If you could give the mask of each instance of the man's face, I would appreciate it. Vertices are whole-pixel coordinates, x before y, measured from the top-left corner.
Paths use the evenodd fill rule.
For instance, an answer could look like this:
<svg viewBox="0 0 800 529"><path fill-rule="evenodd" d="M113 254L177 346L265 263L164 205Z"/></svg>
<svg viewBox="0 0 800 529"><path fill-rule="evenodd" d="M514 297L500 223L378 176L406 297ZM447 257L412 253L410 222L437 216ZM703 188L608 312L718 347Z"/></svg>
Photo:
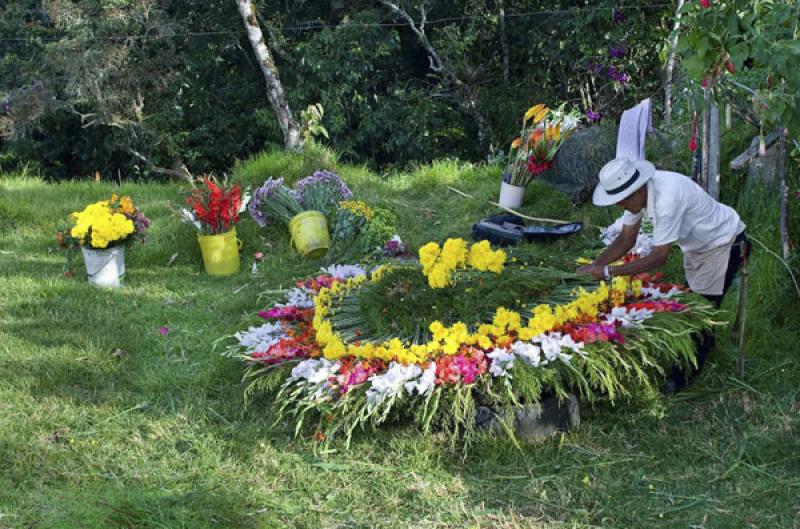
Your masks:
<svg viewBox="0 0 800 529"><path fill-rule="evenodd" d="M646 206L647 198L647 187L645 185L631 195L620 201L617 205L634 214L638 213Z"/></svg>

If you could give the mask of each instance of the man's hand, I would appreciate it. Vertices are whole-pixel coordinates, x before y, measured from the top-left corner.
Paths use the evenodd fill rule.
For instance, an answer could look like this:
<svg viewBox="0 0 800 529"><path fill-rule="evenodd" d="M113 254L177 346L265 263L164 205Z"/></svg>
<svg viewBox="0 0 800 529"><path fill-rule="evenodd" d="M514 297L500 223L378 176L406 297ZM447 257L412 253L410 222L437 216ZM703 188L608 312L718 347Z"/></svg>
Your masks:
<svg viewBox="0 0 800 529"><path fill-rule="evenodd" d="M582 266L577 269L577 273L582 274L591 275L595 279L599 280L604 279L604 272L603 267L593 263L591 264Z"/></svg>

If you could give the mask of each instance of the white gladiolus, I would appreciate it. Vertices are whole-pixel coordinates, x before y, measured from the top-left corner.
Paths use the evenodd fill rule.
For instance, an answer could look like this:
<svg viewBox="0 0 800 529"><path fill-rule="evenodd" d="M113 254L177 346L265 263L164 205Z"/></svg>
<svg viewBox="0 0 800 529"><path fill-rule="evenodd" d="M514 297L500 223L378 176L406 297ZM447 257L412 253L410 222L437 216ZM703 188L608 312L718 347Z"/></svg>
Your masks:
<svg viewBox="0 0 800 529"><path fill-rule="evenodd" d="M340 362L331 362L324 358L322 359L308 359L301 362L292 369L291 376L292 380L305 380L312 385L320 384L326 382L328 378L335 374L340 367Z"/></svg>
<svg viewBox="0 0 800 529"><path fill-rule="evenodd" d="M241 332L237 332L234 336L239 342L241 346L247 349L246 354L251 354L255 352L263 352L267 351L280 340L286 337L282 327L279 323L266 323L258 327L250 327L247 331Z"/></svg>
<svg viewBox="0 0 800 529"><path fill-rule="evenodd" d="M419 366L415 365L404 365L392 362L385 373L370 378L371 386L367 391L366 397L370 404L378 404L389 398L397 396L401 391L406 383L421 376L423 372Z"/></svg>
<svg viewBox="0 0 800 529"><path fill-rule="evenodd" d="M321 269L321 272L328 274L337 279L344 280L355 277L366 275L366 270L362 267L358 265L333 265Z"/></svg>
<svg viewBox="0 0 800 529"><path fill-rule="evenodd" d="M300 309L312 308L314 305L309 291L301 288L293 288L286 293L286 302L282 304L276 304L277 307L296 307Z"/></svg>
<svg viewBox="0 0 800 529"><path fill-rule="evenodd" d="M406 390L410 395L415 392L420 395L426 395L433 391L435 387L436 373L436 366L435 362L431 362L422 374L422 375L418 380L406 382L405 386Z"/></svg>
<svg viewBox="0 0 800 529"><path fill-rule="evenodd" d="M645 297L652 300L670 299L675 296L683 292L678 288L673 286L669 291L665 293L660 291L658 288L646 287L643 286L641 289L641 294Z"/></svg>
<svg viewBox="0 0 800 529"><path fill-rule="evenodd" d="M513 353L501 348L496 348L486 355L492 360L489 369L490 374L495 377L502 376L512 378L508 371L513 368L515 357L517 356Z"/></svg>
<svg viewBox="0 0 800 529"><path fill-rule="evenodd" d="M642 322L650 318L655 313L651 310L645 309L636 309L632 308L628 309L624 307L616 307L612 309L611 313L605 316L605 321L611 324L615 324L618 322L624 327L636 327L640 326Z"/></svg>

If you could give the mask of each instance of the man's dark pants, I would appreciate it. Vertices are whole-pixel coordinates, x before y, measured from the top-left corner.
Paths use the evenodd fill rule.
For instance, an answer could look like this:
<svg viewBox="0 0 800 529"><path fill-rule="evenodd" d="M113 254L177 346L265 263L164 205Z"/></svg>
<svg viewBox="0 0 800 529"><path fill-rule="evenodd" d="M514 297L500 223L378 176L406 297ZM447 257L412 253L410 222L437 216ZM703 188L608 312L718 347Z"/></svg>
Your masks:
<svg viewBox="0 0 800 529"><path fill-rule="evenodd" d="M697 366L686 369L674 368L670 379L674 390L681 389L690 383L698 376L704 365L710 351L714 348L715 336L711 329L695 335L694 339L696 344L697 356ZM745 232L741 232L737 237L732 245L727 268L722 295L702 295L717 308L720 307L725 294L733 283L736 275L750 251L750 245Z"/></svg>

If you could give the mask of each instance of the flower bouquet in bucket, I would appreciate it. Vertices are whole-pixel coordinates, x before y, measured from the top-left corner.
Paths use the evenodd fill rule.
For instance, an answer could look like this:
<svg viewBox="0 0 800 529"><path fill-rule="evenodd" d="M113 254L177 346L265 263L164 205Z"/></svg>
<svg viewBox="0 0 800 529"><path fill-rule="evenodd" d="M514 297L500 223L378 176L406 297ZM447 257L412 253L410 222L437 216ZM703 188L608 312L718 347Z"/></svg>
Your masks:
<svg viewBox="0 0 800 529"><path fill-rule="evenodd" d="M191 209L182 209L180 213L184 220L194 225L198 232L198 240L203 258L205 270L210 275L230 275L238 273L240 265L239 252L239 243L234 225L237 221L247 202L242 197L241 188L237 185L229 186L226 181L220 182L210 175L191 180L192 188L186 200Z"/></svg>
<svg viewBox="0 0 800 529"><path fill-rule="evenodd" d="M501 206L509 208L519 207L522 203L526 186L538 175L552 167L558 150L579 125L579 115L576 111L564 112L564 104L554 111L543 104L537 104L528 109L523 117L522 128L518 137L512 141L509 153L509 164L503 175L499 202Z"/></svg>
<svg viewBox="0 0 800 529"><path fill-rule="evenodd" d="M110 199L96 202L87 206L81 211L74 212L69 216L72 223L71 229L58 232L57 237L60 245L68 249L68 267L71 268L71 251L80 246L83 256L89 282L98 286L111 287L120 287L125 274L125 245L135 239L144 240L146 230L150 227L150 221L139 208L135 206L130 197L113 194Z"/></svg>
<svg viewBox="0 0 800 529"><path fill-rule="evenodd" d="M312 175L297 182L292 189L285 186L283 178L270 178L254 192L253 197L248 207L251 216L259 226L264 227L271 223L280 223L287 226L290 233L292 244L303 257L316 258L322 257L328 251L331 243L327 220L338 210L340 202L350 199L354 195L336 172L318 171Z"/></svg>

